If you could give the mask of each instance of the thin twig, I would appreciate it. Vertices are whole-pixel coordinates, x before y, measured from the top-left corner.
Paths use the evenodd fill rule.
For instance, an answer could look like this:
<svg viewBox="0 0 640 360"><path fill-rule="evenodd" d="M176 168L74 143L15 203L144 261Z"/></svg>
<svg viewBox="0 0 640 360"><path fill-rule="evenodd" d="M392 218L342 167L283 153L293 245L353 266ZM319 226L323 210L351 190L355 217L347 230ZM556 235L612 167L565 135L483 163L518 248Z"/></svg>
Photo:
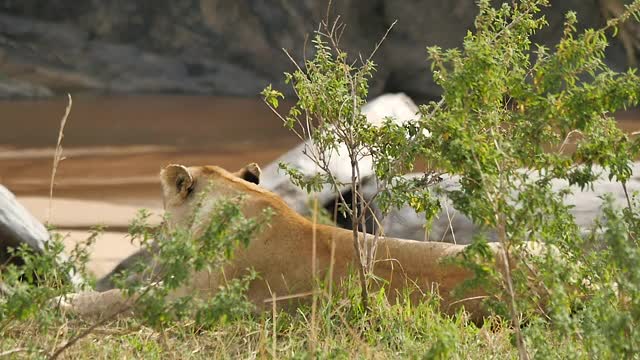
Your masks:
<svg viewBox="0 0 640 360"><path fill-rule="evenodd" d="M306 292L298 293L284 296L276 297L273 293L271 298L267 298L262 301L266 304L269 303L276 301L276 302L280 301L287 300L302 298L307 297L313 295L313 291L310 291Z"/></svg>
<svg viewBox="0 0 640 360"><path fill-rule="evenodd" d="M393 22L387 29L385 33L380 40L379 40L371 54L369 56L367 60L368 61L370 61L376 53L384 41L385 41L393 27L395 26L398 21L397 19L393 21Z"/></svg>
<svg viewBox="0 0 640 360"><path fill-rule="evenodd" d="M621 183L626 199L628 207L628 208L631 212L633 210L632 205L625 181L621 182Z"/></svg>
<svg viewBox="0 0 640 360"><path fill-rule="evenodd" d="M491 296L485 295L481 295L479 296L469 297L457 300L448 304L448 307L450 307L453 305L458 304L464 302L478 300L489 298Z"/></svg>
<svg viewBox="0 0 640 360"><path fill-rule="evenodd" d="M576 129L572 130L566 135L566 136L563 142L559 148L558 153L559 154L563 153L565 149L566 145L571 144L570 141L570 137L575 134L583 135L582 134L582 132Z"/></svg>
<svg viewBox="0 0 640 360"><path fill-rule="evenodd" d="M455 232L453 228L452 217L451 218L449 211L449 207L447 203L445 206L445 209L449 225L449 228L451 232L452 238L454 244L458 244L457 243L455 235ZM446 235L446 230L441 240L443 242Z"/></svg>

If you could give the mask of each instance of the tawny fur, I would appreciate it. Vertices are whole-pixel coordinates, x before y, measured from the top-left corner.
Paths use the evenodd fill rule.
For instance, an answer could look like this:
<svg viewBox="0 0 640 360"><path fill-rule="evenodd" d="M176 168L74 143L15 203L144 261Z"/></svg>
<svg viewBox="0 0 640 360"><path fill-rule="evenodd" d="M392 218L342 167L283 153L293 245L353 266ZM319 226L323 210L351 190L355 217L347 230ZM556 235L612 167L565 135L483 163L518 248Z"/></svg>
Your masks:
<svg viewBox="0 0 640 360"><path fill-rule="evenodd" d="M270 223L254 237L247 248L238 249L231 263L225 267L224 274L204 272L194 274L191 282L171 295L176 297L188 294L197 294L204 297L211 297L215 293L224 280L242 275L248 267L255 269L261 278L252 282L248 294L249 299L260 308L271 308L271 300L274 295L278 298L307 293L313 288L312 259L313 231L316 236L316 263L320 279L326 279L333 259L332 280L335 288L355 266L355 255L351 231L329 226L314 224L291 209L276 195L242 178L259 177L259 168L253 163L234 174L215 166L186 167L172 164L160 172L165 210L170 215L167 227L185 226L194 211L196 194L211 186L201 213L206 213L218 199L244 193L243 212L246 217L258 216L264 208L272 208L273 214ZM434 293L441 298L441 311L451 315L463 305L473 319L481 319L486 313L480 301L486 294L483 289L473 289L456 298L451 290L473 276L468 270L441 260L460 253L466 246L436 242L422 242L382 237L378 242L377 260L374 273L389 283L387 293L390 301L395 301L399 295L405 294L409 284L412 301L420 301L424 295ZM118 289L100 293L93 292L74 294L68 298L66 307L72 312L83 315L103 315L117 311L126 306L127 302ZM309 300L307 295L290 300L278 301L278 308L295 306L300 300ZM496 265L503 272L502 256L499 244L490 244L491 248L496 254ZM332 259L332 245L335 251Z"/></svg>

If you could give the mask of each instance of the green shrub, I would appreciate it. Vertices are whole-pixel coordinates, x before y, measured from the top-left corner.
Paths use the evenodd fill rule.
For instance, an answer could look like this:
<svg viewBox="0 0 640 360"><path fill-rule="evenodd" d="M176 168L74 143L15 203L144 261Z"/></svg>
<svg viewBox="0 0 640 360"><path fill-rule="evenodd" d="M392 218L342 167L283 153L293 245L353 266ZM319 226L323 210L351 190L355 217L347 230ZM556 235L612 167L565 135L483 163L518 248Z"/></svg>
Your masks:
<svg viewBox="0 0 640 360"><path fill-rule="evenodd" d="M282 119L292 131L302 124L303 138L312 140L311 152L323 173L306 180L297 170L285 168L294 182L310 192L326 183L338 187L327 166L323 166L323 153L345 146L350 156L372 155L376 175L384 185L377 199L384 209L406 203L430 217L439 209L427 183L411 182L398 177L419 159L430 166L424 180L439 172L460 176L460 189L445 191L456 207L481 227L496 233L508 259L518 258L525 264L514 270L508 265L498 273L481 264L488 256L481 236L468 248L465 260L479 278L473 284L492 282L501 300L493 303L496 313L510 319L519 355L522 359L549 349L549 334L577 348L576 357L607 357L632 356L637 350L637 313L638 259L636 206L630 204L623 214L609 207L603 212L607 223L585 239L563 201L569 190L553 191L551 184L561 179L581 188L590 188L603 168L623 189L631 174L630 162L637 156L640 143L618 129L612 115L618 110L638 105L640 82L634 68L622 73L610 69L604 61L609 34L615 33L624 21L640 18L640 0L626 6L619 18L608 20L606 27L578 32L576 13L567 13L561 40L552 50L532 42L530 38L547 24L540 8L550 5L547 0L520 0L493 8L488 0L480 0L474 31L467 32L461 49L427 48L436 83L442 87L442 99L420 107L420 119L399 125L389 119L380 128L367 123L360 109L367 95L367 82L376 69L370 58L352 60L339 46L340 25L326 20L314 39L315 55L286 78L298 95L297 103ZM527 242L545 242L547 251L537 258L526 260ZM274 111L281 93L269 87L262 94ZM434 349L445 355L454 344L443 339ZM542 288L544 296L532 296L531 285ZM575 152L564 151L566 144L575 140ZM342 199L348 209L357 209L357 203ZM520 330L524 319L528 325L525 332Z"/></svg>

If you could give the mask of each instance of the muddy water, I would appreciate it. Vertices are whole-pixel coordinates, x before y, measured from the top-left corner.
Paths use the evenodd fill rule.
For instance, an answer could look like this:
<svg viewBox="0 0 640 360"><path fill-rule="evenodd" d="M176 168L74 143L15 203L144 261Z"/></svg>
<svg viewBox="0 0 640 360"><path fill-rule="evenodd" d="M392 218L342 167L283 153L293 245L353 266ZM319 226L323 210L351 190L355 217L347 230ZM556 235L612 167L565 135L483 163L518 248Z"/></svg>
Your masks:
<svg viewBox="0 0 640 360"><path fill-rule="evenodd" d="M157 175L160 168L168 163L197 164L216 164L231 169L238 168L248 162L268 163L297 143L297 138L284 129L281 123L259 99L183 96L141 96L135 97L75 97L64 133L65 158L58 170L55 195L62 197L103 200L144 205L157 203L159 194ZM67 102L65 98L51 100L0 102L0 182L19 195L47 195L52 158L60 124Z"/></svg>
<svg viewBox="0 0 640 360"><path fill-rule="evenodd" d="M58 170L55 195L59 197L99 200L143 206L159 206L158 170L168 163L196 164L216 164L232 170L252 161L265 165L299 142L259 99L187 96L85 97L74 97L73 107L64 132L65 159ZM66 97L52 100L32 101L0 101L0 182L19 195L48 195L52 153L57 139L60 120L67 104ZM618 116L621 127L628 131L640 130L637 113L625 113Z"/></svg>

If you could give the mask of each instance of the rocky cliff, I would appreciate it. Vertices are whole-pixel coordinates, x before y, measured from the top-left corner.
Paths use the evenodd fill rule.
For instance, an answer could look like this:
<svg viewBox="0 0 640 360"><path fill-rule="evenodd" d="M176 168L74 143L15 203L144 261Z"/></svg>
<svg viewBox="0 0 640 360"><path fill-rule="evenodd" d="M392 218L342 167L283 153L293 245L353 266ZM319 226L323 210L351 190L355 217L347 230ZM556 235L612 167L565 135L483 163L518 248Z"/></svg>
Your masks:
<svg viewBox="0 0 640 360"><path fill-rule="evenodd" d="M267 84L272 83L282 88L282 73L293 68L281 49L287 49L298 58L302 58L305 39L326 15L326 1L306 0L83 0L0 0L0 97L39 97L71 92L108 93L112 94L173 93L254 96ZM352 53L368 53L393 21L399 21L375 59L380 66L371 94L402 91L416 98L431 98L440 94L428 71L425 46L459 47L466 31L472 28L477 9L474 1L468 0L337 0L331 12L341 15L347 27L342 45ZM582 27L599 27L605 22L600 6L603 0L555 0L552 7L545 11L550 27L541 32L534 41L550 45L557 41L565 11L576 10ZM627 59L622 43L616 40L607 53L608 64L620 69L626 67Z"/></svg>

